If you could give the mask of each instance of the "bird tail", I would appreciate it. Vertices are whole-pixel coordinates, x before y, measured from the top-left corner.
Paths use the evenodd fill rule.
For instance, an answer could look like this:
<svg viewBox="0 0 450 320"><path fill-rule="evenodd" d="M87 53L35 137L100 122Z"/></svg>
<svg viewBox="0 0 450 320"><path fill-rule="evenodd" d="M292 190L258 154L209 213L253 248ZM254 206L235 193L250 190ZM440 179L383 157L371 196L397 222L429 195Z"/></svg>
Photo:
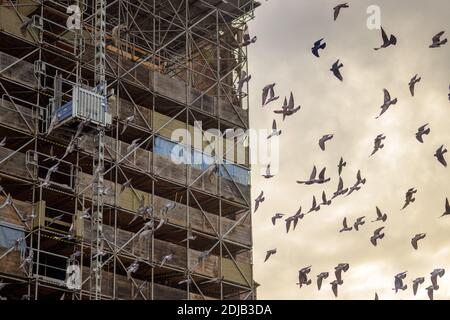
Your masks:
<svg viewBox="0 0 450 320"><path fill-rule="evenodd" d="M391 35L390 39L390 43L394 45L398 44L397 43L397 38L393 35Z"/></svg>

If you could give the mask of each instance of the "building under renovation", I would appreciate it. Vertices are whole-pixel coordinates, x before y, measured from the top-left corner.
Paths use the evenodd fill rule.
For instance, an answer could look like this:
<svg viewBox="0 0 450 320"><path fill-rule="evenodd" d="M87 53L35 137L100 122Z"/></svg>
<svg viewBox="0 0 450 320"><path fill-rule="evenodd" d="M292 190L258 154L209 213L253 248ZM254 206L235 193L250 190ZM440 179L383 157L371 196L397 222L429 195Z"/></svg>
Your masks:
<svg viewBox="0 0 450 320"><path fill-rule="evenodd" d="M250 37L247 25L259 3L252 0L84 0L72 1L50 0L0 0L0 299L68 299L72 300L91 299L256 299L256 288L252 273L252 243L249 154L247 136L235 132L248 129L248 102L247 47L257 39ZM188 135L201 135L200 144L188 144ZM175 136L174 132L185 132L185 137Z"/></svg>

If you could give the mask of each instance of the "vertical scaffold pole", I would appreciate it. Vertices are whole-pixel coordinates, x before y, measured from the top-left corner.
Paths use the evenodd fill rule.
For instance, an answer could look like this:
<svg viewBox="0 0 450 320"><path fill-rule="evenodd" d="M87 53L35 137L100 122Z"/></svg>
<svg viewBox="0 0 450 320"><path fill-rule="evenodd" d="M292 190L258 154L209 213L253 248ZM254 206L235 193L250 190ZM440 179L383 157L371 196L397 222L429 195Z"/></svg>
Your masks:
<svg viewBox="0 0 450 320"><path fill-rule="evenodd" d="M91 267L94 286L94 296L95 300L101 300L101 294L102 267L103 245L103 235L102 231L103 219L103 198L105 190L104 185L104 140L105 128L99 125L97 139L97 153L94 157L93 162L93 169L95 173L93 187L93 207L92 224L93 240L91 254ZM106 58L105 52L106 48L106 0L95 0L95 26L94 30L95 52L95 80L97 92L103 96L103 103L106 104L107 90L106 78L105 74ZM102 110L99 112L104 112L107 110ZM106 107L104 104L102 108Z"/></svg>

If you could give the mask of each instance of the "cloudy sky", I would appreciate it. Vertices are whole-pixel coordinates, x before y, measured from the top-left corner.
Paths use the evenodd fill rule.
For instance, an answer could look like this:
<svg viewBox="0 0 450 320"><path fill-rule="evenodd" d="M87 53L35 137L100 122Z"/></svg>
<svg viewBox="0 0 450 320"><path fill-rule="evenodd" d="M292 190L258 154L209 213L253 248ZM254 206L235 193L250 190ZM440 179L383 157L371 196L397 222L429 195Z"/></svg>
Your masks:
<svg viewBox="0 0 450 320"><path fill-rule="evenodd" d="M332 0L269 0L256 10L256 19L249 24L251 33L258 35L258 41L249 48L251 81L251 128L269 129L275 117L283 131L280 141L280 170L273 179L266 180L260 176L259 166L253 166L253 198L263 189L267 199L254 215L254 278L261 286L258 291L259 299L334 299L329 283L334 279L334 266L342 262L350 263L350 270L344 276L344 285L339 288L339 299L373 299L375 292L383 299L427 299L425 287L430 284L429 273L435 268L446 268L447 272L441 280L441 288L435 294L436 299L450 299L450 218L438 218L444 211L445 198L450 196L450 168L444 168L432 155L442 143L450 149L450 103L447 97L450 80L450 44L436 50L427 48L434 34L444 30L450 38L450 2L446 0L369 0L349 1L350 8L343 10L337 21L333 22L332 9L339 2ZM301 204L308 211L314 195L319 199L323 190L332 195L338 183L337 164L341 155L348 163L342 175L346 186L354 184L357 170L361 170L368 183L360 190L349 196L336 199L331 206L305 217L294 232L286 234L283 220L274 228L269 220L276 212L293 215ZM261 88L272 82L277 82L276 91L283 98L292 91L302 110L284 122L272 111L281 105L281 99L261 109ZM367 7L374 4L381 8L381 22L387 32L396 34L398 45L377 52L372 49L381 45L380 31L367 29ZM320 168L326 166L331 182L320 186L297 185L294 181L308 177L314 165ZM358 216L366 216L366 223L359 232L338 233L344 216L352 223ZM383 100L383 87L400 100L379 119L375 120ZM299 269L309 265L313 267L310 274L313 284L300 289L296 284ZM406 291L393 294L394 274L408 270ZM311 54L312 43L323 37L328 46L319 59ZM373 231L384 224L386 237L375 247L368 241ZM426 123L430 123L431 133L421 145L415 138L416 129ZM343 83L334 78L329 69L338 58L343 62ZM411 187L417 187L416 202L401 212L406 192ZM386 134L385 147L372 157L373 139L380 133ZM409 95L408 82L417 73L422 77L414 98ZM412 280L420 275L427 278L415 298L412 293ZM376 205L389 215L386 223L373 223ZM414 234L427 232L427 237L419 243L419 250L415 251L409 243ZM324 152L319 149L318 139L329 132L335 134ZM330 275L319 292L315 283L316 275L329 270ZM279 251L268 262L263 263L266 250L275 248Z"/></svg>

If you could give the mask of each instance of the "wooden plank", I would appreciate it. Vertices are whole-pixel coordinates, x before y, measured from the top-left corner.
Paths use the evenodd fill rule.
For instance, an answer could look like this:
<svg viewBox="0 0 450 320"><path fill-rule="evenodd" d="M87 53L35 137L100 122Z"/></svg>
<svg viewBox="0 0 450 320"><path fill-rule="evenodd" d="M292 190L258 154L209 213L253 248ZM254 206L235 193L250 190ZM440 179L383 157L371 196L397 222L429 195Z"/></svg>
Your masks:
<svg viewBox="0 0 450 320"><path fill-rule="evenodd" d="M10 252L4 257L0 260L0 274L3 274L13 276L24 277L26 276L24 272L20 267L21 263L20 254L21 253L17 251L13 251L11 252ZM0 246L0 256L6 252L7 248L1 248Z"/></svg>
<svg viewBox="0 0 450 320"><path fill-rule="evenodd" d="M140 300L144 299L137 289L137 287L141 287L141 290L148 301L151 297L151 291L153 286L154 300L183 300L188 298L187 291L167 286L157 283L152 284L150 280L144 284L145 280L134 279L134 281L137 285L134 285L125 275L115 274L116 298L121 299L132 300L130 299ZM102 273L102 294L112 297L114 296L114 274L110 272L104 271ZM83 267L82 274L82 279L86 279L90 276L90 271L89 267ZM193 293L189 293L190 300L204 300L201 295ZM83 286L83 290L89 291L89 280ZM211 300L211 297L205 297L205 299Z"/></svg>
<svg viewBox="0 0 450 320"><path fill-rule="evenodd" d="M33 64L25 61L21 61L17 62L19 59L13 56L7 54L3 52L0 52L0 71L8 67L8 68L0 74L0 77L5 77L18 82L23 83L34 88L37 86L37 82L34 76L34 68ZM13 63L17 63L10 67Z"/></svg>
<svg viewBox="0 0 450 320"><path fill-rule="evenodd" d="M167 219L169 223L185 227L187 226L187 210L189 210L190 224L192 230L197 231L216 236L214 230L219 231L219 216L206 212L203 214L201 210L187 206L178 202L174 209L167 212ZM117 206L126 210L134 212L139 208L139 203L140 197L144 196L146 205L151 202L151 194L136 190L139 193L137 197L130 188L126 188L118 197ZM251 236L250 225L247 223L236 225L236 227L228 234L227 239L249 246L251 245ZM161 210L168 201L167 199L154 195L153 199L154 212L157 217L160 217ZM92 181L92 176L83 173L78 176L79 181L80 191ZM234 226L235 221L222 216L222 226L226 231ZM105 180L105 184L111 187L113 191L122 189L120 184L114 185L110 180ZM114 205L114 201L113 197L105 197L105 204ZM92 200L92 189L88 188L83 194Z"/></svg>
<svg viewBox="0 0 450 320"><path fill-rule="evenodd" d="M147 243L140 242L139 237L134 237L134 233L128 231L117 229L115 232L114 227L103 225L103 234L108 241L115 243L119 247L123 247L132 237L133 239L123 249L149 261L159 263L163 257L170 254L174 255L173 259L165 264L185 269L188 265L189 270L195 270L196 273L209 277L214 278L218 277L219 257L210 255L199 264L197 262L201 252L192 249L188 249L183 246L154 238L154 251L152 256L151 244L149 240ZM250 263L236 262L244 275L244 278L232 260L227 258L222 258L222 269L225 280L243 285L247 285L246 280L251 281L252 268ZM84 221L84 236L83 241L87 243L91 243L91 221ZM122 254L127 255L124 251Z"/></svg>
<svg viewBox="0 0 450 320"><path fill-rule="evenodd" d="M19 227L23 227L24 225L20 219L19 216L14 209L12 205L8 205L0 209L0 221L12 224L18 225ZM19 200L13 199L13 204L22 215L25 218L32 214L32 204L25 202ZM4 202L7 197L0 195L0 203Z"/></svg>
<svg viewBox="0 0 450 320"><path fill-rule="evenodd" d="M1 107L0 118L0 123L7 126L34 134L36 132L36 128L35 123L36 119L35 115L32 114L32 110L23 106L16 102L14 107L13 103L7 100L9 98L5 97L6 98L0 100ZM27 124L27 123L32 128L31 132Z"/></svg>
<svg viewBox="0 0 450 320"><path fill-rule="evenodd" d="M17 152L7 160L0 164L0 172L9 175L18 177L22 179L27 179L32 180L32 176L26 168L25 163L26 165L25 154L20 152ZM4 159L12 154L14 151L10 149L4 147L0 147L0 159Z"/></svg>

